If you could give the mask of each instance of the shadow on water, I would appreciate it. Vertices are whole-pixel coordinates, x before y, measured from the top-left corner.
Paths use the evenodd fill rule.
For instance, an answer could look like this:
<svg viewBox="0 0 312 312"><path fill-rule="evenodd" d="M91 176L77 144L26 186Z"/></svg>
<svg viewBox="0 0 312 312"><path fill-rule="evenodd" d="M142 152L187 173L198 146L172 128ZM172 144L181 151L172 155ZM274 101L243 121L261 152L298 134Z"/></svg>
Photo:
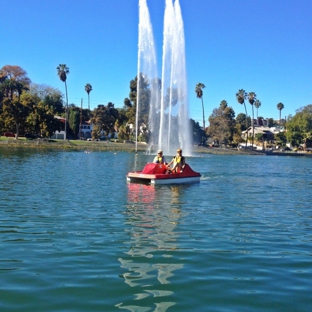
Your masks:
<svg viewBox="0 0 312 312"><path fill-rule="evenodd" d="M179 250L178 238L179 234L176 232L176 228L182 215L181 206L183 198L183 194L187 186L164 186L156 187L152 185L130 183L127 184L128 192L126 216L125 224L128 241L124 242L128 249L119 260L122 268L127 271L121 275L126 283L132 288L134 298L128 302L124 302L117 305L119 308L128 309L132 311L141 311L143 309L150 309L153 305L157 305L157 311L164 311L177 303L169 299L174 293L171 286L171 280L184 265L175 255L175 252ZM133 306L133 299L137 303Z"/></svg>

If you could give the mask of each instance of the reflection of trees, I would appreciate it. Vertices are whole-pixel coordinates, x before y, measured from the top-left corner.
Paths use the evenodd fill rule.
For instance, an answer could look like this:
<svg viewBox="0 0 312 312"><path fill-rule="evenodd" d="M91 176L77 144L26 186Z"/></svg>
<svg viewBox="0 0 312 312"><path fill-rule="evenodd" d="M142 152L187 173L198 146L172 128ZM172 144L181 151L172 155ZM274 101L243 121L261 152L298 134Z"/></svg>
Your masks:
<svg viewBox="0 0 312 312"><path fill-rule="evenodd" d="M175 274L175 272L183 267L183 263L178 262L174 257L175 251L179 248L178 243L178 234L174 231L181 216L180 203L179 199L180 195L181 186L167 186L157 187L149 185L135 184L128 184L128 204L125 223L129 241L125 242L128 247L124 257L118 259L122 268L128 271L122 275L128 285L132 287L139 287L139 293L135 294L136 305L134 306L132 300L130 305L125 302L117 306L121 308L126 308L132 311L138 311L138 309L144 309L153 304L157 306L156 311L166 311L168 307L173 306L175 302L164 301L163 297L171 296L173 293L168 287L170 280ZM138 305L137 300L144 300Z"/></svg>

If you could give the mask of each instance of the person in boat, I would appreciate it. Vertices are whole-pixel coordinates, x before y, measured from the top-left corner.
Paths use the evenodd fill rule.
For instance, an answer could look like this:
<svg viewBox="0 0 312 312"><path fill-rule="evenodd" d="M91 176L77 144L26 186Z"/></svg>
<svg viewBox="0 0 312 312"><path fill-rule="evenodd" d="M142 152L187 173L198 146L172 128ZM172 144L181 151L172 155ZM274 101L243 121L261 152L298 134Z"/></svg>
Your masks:
<svg viewBox="0 0 312 312"><path fill-rule="evenodd" d="M176 156L174 156L172 160L169 162L168 167L169 172L176 173L182 173L184 169L186 164L184 155L183 157L182 154L182 149L178 149L177 152ZM173 167L171 168L169 168L172 163L173 165Z"/></svg>
<svg viewBox="0 0 312 312"><path fill-rule="evenodd" d="M167 164L167 163L164 156L163 157L163 153L162 150L158 150L157 155L157 157L156 155L153 161L153 163L162 164L168 165Z"/></svg>

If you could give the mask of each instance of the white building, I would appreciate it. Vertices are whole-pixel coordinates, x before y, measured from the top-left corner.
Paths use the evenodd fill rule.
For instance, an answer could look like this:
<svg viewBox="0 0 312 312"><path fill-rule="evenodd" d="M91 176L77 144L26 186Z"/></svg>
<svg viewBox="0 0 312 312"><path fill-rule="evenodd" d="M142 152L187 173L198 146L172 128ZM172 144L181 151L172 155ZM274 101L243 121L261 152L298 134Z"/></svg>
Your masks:
<svg viewBox="0 0 312 312"><path fill-rule="evenodd" d="M88 123L85 123L81 125L80 134L80 139L87 139L92 137L92 135L93 125Z"/></svg>

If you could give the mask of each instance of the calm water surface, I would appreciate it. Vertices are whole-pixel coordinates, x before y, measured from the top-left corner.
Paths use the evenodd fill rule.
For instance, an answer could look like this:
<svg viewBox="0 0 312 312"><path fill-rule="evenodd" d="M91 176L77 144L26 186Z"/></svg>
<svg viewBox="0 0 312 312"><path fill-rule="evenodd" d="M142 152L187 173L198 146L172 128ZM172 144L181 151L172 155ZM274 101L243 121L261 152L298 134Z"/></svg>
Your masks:
<svg viewBox="0 0 312 312"><path fill-rule="evenodd" d="M129 171L142 168L153 156L123 152L72 152L19 150L0 148L0 311L139 311L312 311L312 158L201 155L186 158L193 169L202 173L201 183L176 186L152 186L126 183L125 175Z"/></svg>

